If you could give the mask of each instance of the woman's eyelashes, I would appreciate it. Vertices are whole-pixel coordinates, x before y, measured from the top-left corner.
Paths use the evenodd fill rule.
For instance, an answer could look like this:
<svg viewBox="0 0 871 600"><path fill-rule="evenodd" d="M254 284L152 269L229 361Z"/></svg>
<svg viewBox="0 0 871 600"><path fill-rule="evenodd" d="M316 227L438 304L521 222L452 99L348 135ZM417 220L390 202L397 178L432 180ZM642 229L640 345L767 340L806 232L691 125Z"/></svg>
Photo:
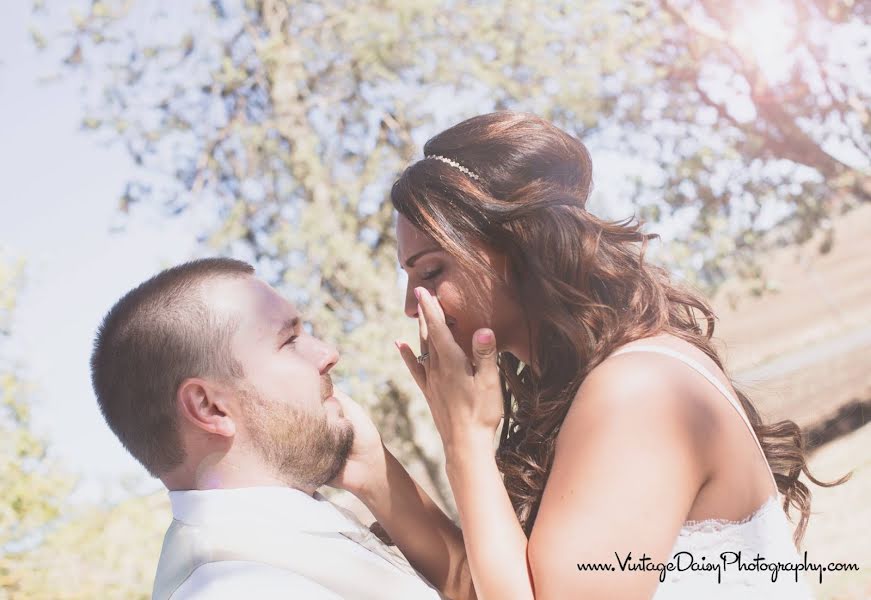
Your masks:
<svg viewBox="0 0 871 600"><path fill-rule="evenodd" d="M282 345L282 347L289 346L294 347L295 343L299 336L295 335L293 335L285 341Z"/></svg>
<svg viewBox="0 0 871 600"><path fill-rule="evenodd" d="M428 281L433 279L442 273L443 270L441 267L434 269L424 272L421 277L421 280Z"/></svg>

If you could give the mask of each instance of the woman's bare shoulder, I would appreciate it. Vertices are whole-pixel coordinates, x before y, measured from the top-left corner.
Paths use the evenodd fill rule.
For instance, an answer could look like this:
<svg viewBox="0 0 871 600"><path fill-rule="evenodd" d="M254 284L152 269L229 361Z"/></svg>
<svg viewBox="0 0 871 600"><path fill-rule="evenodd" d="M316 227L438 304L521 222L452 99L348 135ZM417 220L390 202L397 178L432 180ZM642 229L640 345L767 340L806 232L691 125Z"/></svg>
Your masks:
<svg viewBox="0 0 871 600"><path fill-rule="evenodd" d="M676 365L673 358L659 354L644 352L627 352L608 358L591 371L578 390L566 419L604 419L610 417L626 420L642 420L651 427L673 434L686 434L687 441L694 446L706 444L719 428L718 413L710 399L693 392L688 380L689 375ZM686 349L674 341L657 337L632 343L664 345L687 355ZM696 347L697 354L705 355ZM687 345L692 344L673 338Z"/></svg>

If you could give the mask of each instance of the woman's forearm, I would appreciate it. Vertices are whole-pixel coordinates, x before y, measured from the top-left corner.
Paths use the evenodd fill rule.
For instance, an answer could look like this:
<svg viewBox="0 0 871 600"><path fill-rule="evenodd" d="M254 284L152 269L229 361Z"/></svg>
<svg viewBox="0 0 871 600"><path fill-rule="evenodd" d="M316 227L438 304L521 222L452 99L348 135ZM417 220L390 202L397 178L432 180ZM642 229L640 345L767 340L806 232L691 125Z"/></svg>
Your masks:
<svg viewBox="0 0 871 600"><path fill-rule="evenodd" d="M461 531L413 479L395 457L385 448L381 475L370 481L366 488L354 493L364 503L412 565L447 597L453 600L475 599L475 593L471 578Z"/></svg>
<svg viewBox="0 0 871 600"><path fill-rule="evenodd" d="M490 441L483 438L447 451L447 472L457 505L463 532L471 572L478 598L482 600L532 600L534 596L527 563L527 539L515 514L497 466Z"/></svg>

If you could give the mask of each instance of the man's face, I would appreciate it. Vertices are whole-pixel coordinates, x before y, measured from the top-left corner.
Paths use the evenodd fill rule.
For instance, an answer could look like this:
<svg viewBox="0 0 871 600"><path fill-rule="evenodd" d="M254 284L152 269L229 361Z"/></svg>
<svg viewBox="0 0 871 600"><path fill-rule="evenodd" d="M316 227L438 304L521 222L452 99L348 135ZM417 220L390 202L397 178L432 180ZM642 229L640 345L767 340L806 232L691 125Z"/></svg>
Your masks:
<svg viewBox="0 0 871 600"><path fill-rule="evenodd" d="M235 319L237 324L231 343L232 353L244 370L244 377L239 383L239 399L245 440L268 464L276 469L276 474L290 483L316 488L334 478L343 468L353 441L353 426L345 417L339 403L334 397L329 372L339 359L335 349L305 332L301 319L294 307L262 280L249 276L219 281L208 292L210 306Z"/></svg>

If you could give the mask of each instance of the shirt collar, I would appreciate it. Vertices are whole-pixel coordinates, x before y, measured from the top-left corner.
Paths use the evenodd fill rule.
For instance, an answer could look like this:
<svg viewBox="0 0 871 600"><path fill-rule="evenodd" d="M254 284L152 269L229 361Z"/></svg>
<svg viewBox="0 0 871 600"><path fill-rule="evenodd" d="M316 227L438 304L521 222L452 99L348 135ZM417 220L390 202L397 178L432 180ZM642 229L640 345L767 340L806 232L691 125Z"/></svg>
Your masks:
<svg viewBox="0 0 871 600"><path fill-rule="evenodd" d="M199 490L169 491L169 497L174 518L190 525L213 525L257 521L265 521L305 532L320 532L337 533L358 531L362 526L347 512L334 505L316 491L314 497L294 488L279 486L258 486L241 488Z"/></svg>

